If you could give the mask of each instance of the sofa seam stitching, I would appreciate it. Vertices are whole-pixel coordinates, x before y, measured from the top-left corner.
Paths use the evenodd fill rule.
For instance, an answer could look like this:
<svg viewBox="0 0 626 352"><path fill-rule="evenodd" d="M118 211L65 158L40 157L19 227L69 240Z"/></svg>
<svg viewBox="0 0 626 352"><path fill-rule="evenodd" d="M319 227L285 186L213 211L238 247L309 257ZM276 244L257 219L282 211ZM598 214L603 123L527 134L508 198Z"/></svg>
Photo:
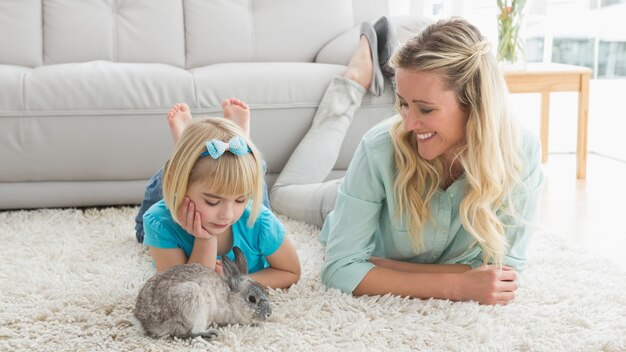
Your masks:
<svg viewBox="0 0 626 352"><path fill-rule="evenodd" d="M188 63L187 40L187 33L186 18L185 5L186 1L184 0L181 3L182 18L183 24L182 23L183 29L183 50L184 58L183 67L185 70L189 70Z"/></svg>
<svg viewBox="0 0 626 352"><path fill-rule="evenodd" d="M250 54L252 56L248 59L251 61L255 61L254 60L257 56L257 49L255 37L255 24L253 12L253 7L252 0L248 0L248 8L250 19L250 23L251 29L250 34L250 38L252 45L252 50Z"/></svg>
<svg viewBox="0 0 626 352"><path fill-rule="evenodd" d="M117 47L118 43L117 36L118 35L117 28L118 22L117 24L118 19L117 10L118 10L117 5L117 0L112 0L111 3L112 28L112 41L113 41L111 50L112 60L114 62L118 62L118 56L117 58L118 52Z"/></svg>
<svg viewBox="0 0 626 352"><path fill-rule="evenodd" d="M40 6L41 11L40 16L41 14L41 28L40 26L41 32L41 66L45 65L44 43L46 43L44 36L45 35L44 26L44 7L43 0L39 1L41 8ZM37 67L36 65L32 68Z"/></svg>

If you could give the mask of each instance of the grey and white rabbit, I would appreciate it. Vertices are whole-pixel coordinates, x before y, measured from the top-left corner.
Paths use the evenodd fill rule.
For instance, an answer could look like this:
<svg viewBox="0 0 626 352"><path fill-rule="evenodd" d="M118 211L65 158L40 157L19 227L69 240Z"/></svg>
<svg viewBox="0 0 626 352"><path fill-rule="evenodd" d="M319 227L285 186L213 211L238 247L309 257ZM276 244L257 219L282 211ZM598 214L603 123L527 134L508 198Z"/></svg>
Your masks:
<svg viewBox="0 0 626 352"><path fill-rule="evenodd" d="M219 335L218 331L210 327L231 324L250 324L266 320L271 314L271 308L266 289L248 276L247 261L244 255L238 247L233 247L236 264L226 257L222 255L223 276L200 264L187 264L175 266L150 278L139 292L133 313L146 334L156 338L171 336L186 338L200 336L210 339Z"/></svg>

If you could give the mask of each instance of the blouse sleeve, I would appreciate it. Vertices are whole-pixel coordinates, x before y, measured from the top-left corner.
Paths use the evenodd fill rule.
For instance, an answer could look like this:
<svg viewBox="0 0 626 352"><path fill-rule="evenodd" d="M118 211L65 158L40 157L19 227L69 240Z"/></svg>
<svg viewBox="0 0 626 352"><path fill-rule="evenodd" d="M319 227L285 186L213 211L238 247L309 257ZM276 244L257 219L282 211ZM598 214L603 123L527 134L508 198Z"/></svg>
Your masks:
<svg viewBox="0 0 626 352"><path fill-rule="evenodd" d="M535 137L527 134L523 142L524 160L523 174L522 176L523 186L516 192L512 195L516 211L520 217L519 224L508 228L506 232L509 247L504 259L504 264L516 268L517 271L523 271L525 267L527 254L526 255L528 245L535 229L534 224L539 200L543 184L543 174L541 170L540 159L540 146Z"/></svg>
<svg viewBox="0 0 626 352"><path fill-rule="evenodd" d="M381 205L385 195L382 178L369 157L365 140L362 140L357 149L348 169L344 180L338 191L335 208L326 220L319 239L326 245L325 260L322 268L321 277L323 284L329 287L337 288L346 293L351 293L374 265L368 261L375 246L374 234L378 226Z"/></svg>

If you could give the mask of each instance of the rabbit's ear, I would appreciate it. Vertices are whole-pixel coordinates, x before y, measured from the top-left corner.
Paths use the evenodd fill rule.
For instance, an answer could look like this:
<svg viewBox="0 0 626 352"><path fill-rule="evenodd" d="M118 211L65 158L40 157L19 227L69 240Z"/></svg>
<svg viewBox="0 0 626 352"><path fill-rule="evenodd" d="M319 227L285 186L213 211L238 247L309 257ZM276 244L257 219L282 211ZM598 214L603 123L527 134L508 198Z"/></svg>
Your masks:
<svg viewBox="0 0 626 352"><path fill-rule="evenodd" d="M234 291L238 291L238 284L241 280L241 274L239 270L233 261L229 259L225 254L222 258L222 266L225 278L227 279L230 289Z"/></svg>
<svg viewBox="0 0 626 352"><path fill-rule="evenodd" d="M241 274L246 275L248 274L248 267L247 260L245 256L239 247L234 247L233 250L235 257L236 266Z"/></svg>

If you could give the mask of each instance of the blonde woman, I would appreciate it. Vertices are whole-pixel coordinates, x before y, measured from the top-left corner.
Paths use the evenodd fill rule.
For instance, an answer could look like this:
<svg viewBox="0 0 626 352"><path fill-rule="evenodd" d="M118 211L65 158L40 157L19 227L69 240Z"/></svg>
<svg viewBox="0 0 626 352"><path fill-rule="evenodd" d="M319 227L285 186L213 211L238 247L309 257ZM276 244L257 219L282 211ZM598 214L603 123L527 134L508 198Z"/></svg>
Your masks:
<svg viewBox="0 0 626 352"><path fill-rule="evenodd" d="M325 219L319 240L327 247L321 276L324 284L355 295L380 295L388 293L419 298L439 298L460 301L476 301L482 304L507 304L514 300L517 287L517 275L525 266L527 248L543 179L539 161L539 145L536 138L516 126L506 102L507 89L489 44L476 27L464 20L456 18L434 23L396 50L391 60L395 75L398 114L374 127L363 137L343 181L322 183L313 187L326 192L321 198L336 199L334 209Z"/></svg>

